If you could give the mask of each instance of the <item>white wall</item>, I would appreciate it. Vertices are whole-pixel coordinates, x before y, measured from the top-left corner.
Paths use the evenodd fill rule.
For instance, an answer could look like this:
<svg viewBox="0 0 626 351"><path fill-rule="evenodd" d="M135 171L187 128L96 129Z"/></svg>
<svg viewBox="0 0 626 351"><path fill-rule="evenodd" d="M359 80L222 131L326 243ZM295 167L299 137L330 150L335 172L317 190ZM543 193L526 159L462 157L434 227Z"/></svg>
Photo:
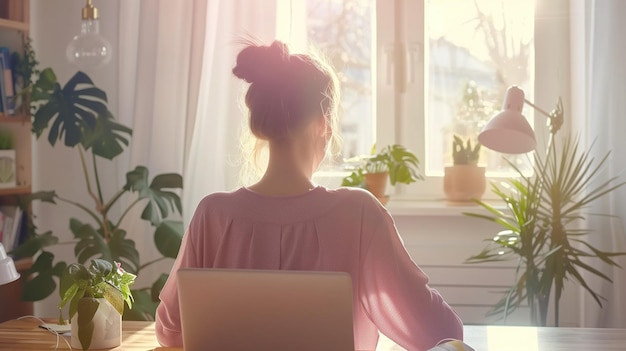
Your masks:
<svg viewBox="0 0 626 351"><path fill-rule="evenodd" d="M515 271L516 261L512 261L484 264L468 264L464 261L471 256L480 253L489 238L493 237L498 231L502 230L501 226L485 220L466 217L462 212L487 213L476 206L448 206L441 204L408 205L393 201L387 206L394 218L397 227L411 256L430 278L430 285L438 290L446 300L459 314L466 324L504 323L498 318L484 316L500 298L502 294L515 280ZM579 312L577 306L579 290L576 286L567 286L561 301L559 326L578 326ZM528 309L523 307L508 318L506 324L529 325L530 319ZM555 319L551 310L548 315L548 325L553 325Z"/></svg>

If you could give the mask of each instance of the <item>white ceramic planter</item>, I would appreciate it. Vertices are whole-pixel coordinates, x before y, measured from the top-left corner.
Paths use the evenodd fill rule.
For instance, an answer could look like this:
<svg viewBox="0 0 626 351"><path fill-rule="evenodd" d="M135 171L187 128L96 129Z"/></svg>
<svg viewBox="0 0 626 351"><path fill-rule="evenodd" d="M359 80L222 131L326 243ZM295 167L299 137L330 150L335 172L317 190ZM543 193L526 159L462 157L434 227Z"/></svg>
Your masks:
<svg viewBox="0 0 626 351"><path fill-rule="evenodd" d="M99 298L100 304L93 318L94 326L93 334L89 350L104 349L113 348L121 345L122 339L122 317L112 305L105 298ZM80 350L83 350L78 335L78 312L71 320L71 347Z"/></svg>
<svg viewBox="0 0 626 351"><path fill-rule="evenodd" d="M15 150L0 150L0 188L12 188L16 187L16 154Z"/></svg>

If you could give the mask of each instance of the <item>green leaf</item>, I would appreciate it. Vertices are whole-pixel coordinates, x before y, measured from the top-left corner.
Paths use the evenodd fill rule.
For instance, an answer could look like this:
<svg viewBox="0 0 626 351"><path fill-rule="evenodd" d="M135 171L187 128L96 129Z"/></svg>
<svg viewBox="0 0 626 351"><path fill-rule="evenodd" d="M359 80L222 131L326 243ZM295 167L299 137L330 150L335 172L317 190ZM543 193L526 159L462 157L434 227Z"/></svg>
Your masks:
<svg viewBox="0 0 626 351"><path fill-rule="evenodd" d="M120 290L109 284L105 284L104 294L104 298L117 310L121 316L124 312L124 298Z"/></svg>
<svg viewBox="0 0 626 351"><path fill-rule="evenodd" d="M36 253L45 248L54 245L58 243L58 238L51 233L53 232L47 232L40 235L35 236L28 239L14 250L9 253L14 256L19 258L24 257L33 257Z"/></svg>
<svg viewBox="0 0 626 351"><path fill-rule="evenodd" d="M362 172L358 171L354 171L349 175L343 178L341 185L341 186L358 187L364 187L364 180Z"/></svg>
<svg viewBox="0 0 626 351"><path fill-rule="evenodd" d="M126 238L126 231L117 228L111 235L108 247L110 251L112 261L122 262L129 272L137 272L140 265L140 257L133 240Z"/></svg>
<svg viewBox="0 0 626 351"><path fill-rule="evenodd" d="M123 152L125 146L128 146L130 137L132 133L131 129L123 125L116 122L111 112L108 110L98 115L93 129L86 129L84 134L83 145L86 150L91 149L93 154L111 160Z"/></svg>
<svg viewBox="0 0 626 351"><path fill-rule="evenodd" d="M24 279L24 288L22 298L26 301L38 301L44 299L55 291L57 285L53 278L55 276L59 277L58 272L60 268L64 269L65 263L59 263L53 267L54 254L44 251L43 250L31 267L24 275L24 277L33 277L30 279Z"/></svg>
<svg viewBox="0 0 626 351"><path fill-rule="evenodd" d="M26 301L37 301L42 300L50 295L54 292L56 288L56 284L50 271L44 271L35 276L31 279L24 282L24 288L22 296L22 299Z"/></svg>
<svg viewBox="0 0 626 351"><path fill-rule="evenodd" d="M158 250L163 256L171 258L176 258L181 244L184 231L183 223L179 221L166 220L161 222L155 231L154 236L154 241Z"/></svg>
<svg viewBox="0 0 626 351"><path fill-rule="evenodd" d="M124 312L123 317L124 320L130 320L153 321L156 313L156 309L158 305L158 302L154 302L151 298L151 296L147 289L142 289L138 290L131 290L135 300L132 310L127 306Z"/></svg>
<svg viewBox="0 0 626 351"><path fill-rule="evenodd" d="M79 287L76 294L74 296L71 300L70 302L69 309L69 319L71 320L78 310L78 304L81 299L86 296L86 289L82 288Z"/></svg>
<svg viewBox="0 0 626 351"><path fill-rule="evenodd" d="M79 288L77 284L72 283L68 288L63 291L62 292L60 288L60 294L62 298L60 303L59 304L59 308L61 308L66 304L75 298L78 292L79 292Z"/></svg>
<svg viewBox="0 0 626 351"><path fill-rule="evenodd" d="M78 316L77 315L78 322L78 338L84 351L90 348L93 335L94 327L93 317L94 317L100 303L98 300L91 298L81 298L78 302L78 310L77 308Z"/></svg>
<svg viewBox="0 0 626 351"><path fill-rule="evenodd" d="M39 137L49 124L48 141L54 146L58 140L63 139L66 146L73 147L82 142L86 131L91 131L96 125L96 117L107 110L107 103L106 94L94 85L90 78L85 73L78 71L61 89L51 69L44 71L33 87L37 101L41 103L34 114L32 125L34 133Z"/></svg>
<svg viewBox="0 0 626 351"><path fill-rule="evenodd" d="M143 166L138 166L132 171L127 173L127 182L123 189L138 193L139 199L148 199L146 206L142 212L141 218L148 221L155 226L168 216L170 210L181 214L182 208L180 197L175 192L163 190L166 189L178 189L182 188L182 177L177 174L165 174L156 176L152 183L148 183L148 169Z"/></svg>
<svg viewBox="0 0 626 351"><path fill-rule="evenodd" d="M79 263L84 263L91 258L100 258L110 262L113 258L109 247L101 234L100 234L89 224L85 224L76 219L72 218L70 221L70 228L75 238L79 239L74 248L74 253Z"/></svg>
<svg viewBox="0 0 626 351"><path fill-rule="evenodd" d="M68 290L74 285L76 285L77 289L78 287L74 282L74 280L72 276L70 276L70 267L68 266L63 271L60 277L59 284L59 295L62 299L62 304L61 306L65 304L67 302L63 302L63 300Z"/></svg>
<svg viewBox="0 0 626 351"><path fill-rule="evenodd" d="M76 263L71 263L67 268L67 275L71 281L78 282L84 281L90 284L94 276L84 265Z"/></svg>
<svg viewBox="0 0 626 351"><path fill-rule="evenodd" d="M91 273L97 275L95 276L103 277L108 276L113 270L113 265L108 261L101 259L93 259L91 262L89 269Z"/></svg>
<svg viewBox="0 0 626 351"><path fill-rule="evenodd" d="M55 198L59 198L58 197L55 191L38 191L40 192L36 192L26 195L25 195L21 198L23 199L28 203L37 200L44 202L55 204L56 204L55 199Z"/></svg>
<svg viewBox="0 0 626 351"><path fill-rule="evenodd" d="M53 90L54 86L57 82L56 76L54 72L51 68L46 68L40 72L37 80L34 87L34 90L42 91L43 92Z"/></svg>
<svg viewBox="0 0 626 351"><path fill-rule="evenodd" d="M169 277L169 274L162 273L159 277L153 284L151 288L151 295L152 301L157 303L160 301L159 296L163 288Z"/></svg>

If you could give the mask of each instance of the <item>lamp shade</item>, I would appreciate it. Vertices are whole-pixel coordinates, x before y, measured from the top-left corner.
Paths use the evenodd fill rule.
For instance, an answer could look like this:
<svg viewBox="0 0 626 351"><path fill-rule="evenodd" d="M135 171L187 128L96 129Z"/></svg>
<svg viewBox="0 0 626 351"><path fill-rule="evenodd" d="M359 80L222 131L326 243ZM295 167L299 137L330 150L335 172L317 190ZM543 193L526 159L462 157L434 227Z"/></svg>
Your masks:
<svg viewBox="0 0 626 351"><path fill-rule="evenodd" d="M486 147L495 151L508 154L517 154L526 153L534 150L536 146L536 141L534 131L526 119L521 113L525 100L523 90L515 86L511 86L507 91L502 111L492 118L483 129L478 136L478 141Z"/></svg>
<svg viewBox="0 0 626 351"><path fill-rule="evenodd" d="M12 258L8 257L5 250L4 246L0 242L0 286L17 280L20 276L17 271L14 263Z"/></svg>

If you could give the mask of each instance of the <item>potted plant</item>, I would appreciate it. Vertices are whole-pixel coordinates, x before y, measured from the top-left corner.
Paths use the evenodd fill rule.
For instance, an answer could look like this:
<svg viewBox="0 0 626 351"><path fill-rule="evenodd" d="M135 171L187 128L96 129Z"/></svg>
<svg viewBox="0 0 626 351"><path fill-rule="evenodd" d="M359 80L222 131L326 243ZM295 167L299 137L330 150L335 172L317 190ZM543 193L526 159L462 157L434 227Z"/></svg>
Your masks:
<svg viewBox="0 0 626 351"><path fill-rule="evenodd" d="M11 132L7 130L0 129L0 188L11 188L16 186L16 154L13 143L13 136Z"/></svg>
<svg viewBox="0 0 626 351"><path fill-rule="evenodd" d="M113 264L105 260L95 258L88 267L79 263L74 263L69 265L61 278L59 291L61 295L59 324L66 324L63 317L62 308L69 303L69 318L71 322L71 346L82 350L111 348L119 346L122 340L122 317L125 302L132 309L133 297L130 288L136 278L134 274L124 271L119 263Z"/></svg>
<svg viewBox="0 0 626 351"><path fill-rule="evenodd" d="M579 149L579 141L568 136L559 148L552 142L553 132L546 155L543 159L535 153L533 170L535 176L527 176L512 163L508 162L518 173L519 178L509 179L502 187L492 183L492 190L504 203L508 210L501 210L480 200L476 200L489 214L465 213L470 216L487 220L500 224L503 230L485 241L489 242L481 252L469 258L467 263L479 263L514 259L518 261L515 282L495 305L489 314L502 314L505 318L526 300L530 309L531 324L546 326L550 295L554 297L554 325L559 326L559 302L568 279L582 286L602 307L602 298L585 280L581 273L585 271L608 281L611 279L587 263L589 259L598 259L612 266L618 266L612 258L626 253L603 251L594 247L585 240L586 236L594 234L579 225L585 222L584 208L593 201L606 195L625 184L614 178L600 182L595 181L600 169L604 166L609 154L598 161L589 157L589 152Z"/></svg>
<svg viewBox="0 0 626 351"><path fill-rule="evenodd" d="M34 75L36 80L24 88L31 104L32 130L37 139L44 136L53 147L63 146L75 152L82 165L84 183L76 182L76 192L83 190L89 195L86 203L74 200L75 193L63 195L54 190L38 191L20 198L20 204L25 210L34 201L40 201L49 206L61 203L71 205L84 214L84 218L69 218L68 230L73 236L74 253L79 264L83 264L94 258L120 262L125 271L138 275L147 267L162 260L176 258L183 234L181 199L177 193L182 187L182 175L175 173L158 174L150 179L148 167L138 165L126 172L125 183L107 195L103 190L100 174L101 164L110 165L110 161L122 154L131 137L132 130L116 121L108 106L106 93L95 85L88 75L79 71L62 87L52 69L47 68ZM11 253L15 258L36 257L32 267L25 275L33 278L24 281L23 300L38 301L52 294L57 288L56 280L61 277L68 263L56 260L49 247L60 243L59 238L50 231L40 232L35 222L37 213L27 217L28 234L25 242ZM127 236L124 218L138 212L140 217L154 228L153 241L160 256L148 262L142 261L133 239ZM158 295L168 275L164 272L151 285L133 289L136 307L124 314L124 318L153 320L158 301ZM122 198L127 200L123 206Z"/></svg>
<svg viewBox="0 0 626 351"><path fill-rule="evenodd" d="M387 181L394 185L398 183L410 184L424 178L419 172L419 159L410 151L403 146L398 144L394 144L386 147L376 154L375 149L375 144L372 148L371 155L365 156L361 156L356 159L357 165L348 176L344 177L341 186L352 186L363 187L372 193L381 203L386 204L389 198L385 193Z"/></svg>
<svg viewBox="0 0 626 351"><path fill-rule="evenodd" d="M444 193L448 202L453 203L465 203L470 202L474 199L481 199L486 187L485 168L477 165L480 156L481 144L477 142L473 147L469 137L465 142L457 135L453 135L452 151L453 161L453 165L444 167Z"/></svg>

